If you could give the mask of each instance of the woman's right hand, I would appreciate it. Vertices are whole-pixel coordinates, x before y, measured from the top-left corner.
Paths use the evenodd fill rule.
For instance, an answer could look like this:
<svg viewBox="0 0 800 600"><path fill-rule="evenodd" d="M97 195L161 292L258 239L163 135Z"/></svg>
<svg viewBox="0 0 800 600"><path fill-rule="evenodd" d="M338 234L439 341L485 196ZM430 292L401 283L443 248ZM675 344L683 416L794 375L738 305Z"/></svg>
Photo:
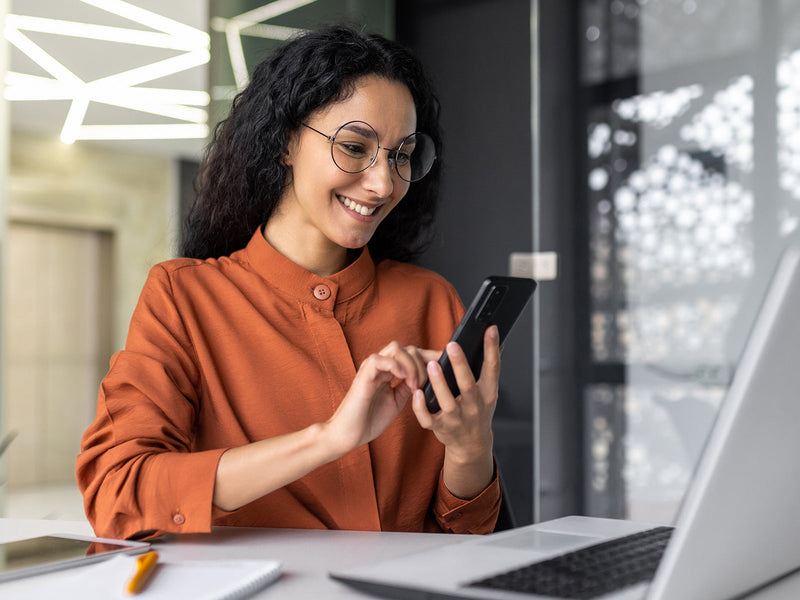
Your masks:
<svg viewBox="0 0 800 600"><path fill-rule="evenodd" d="M381 350L365 359L358 370L351 386L337 410L325 425L332 443L342 455L357 447L374 439L388 427L402 409L415 390L419 389L427 379L426 362L439 359L441 352L421 349L414 346L403 346L397 342L392 342Z"/></svg>
<svg viewBox="0 0 800 600"><path fill-rule="evenodd" d="M299 431L261 440L242 446L230 449L223 453L217 466L213 502L221 509L231 511L296 480L318 467L340 457L359 446L372 440L382 433L396 417L414 391L424 384L427 378L425 363L431 360L438 360L440 352L420 349L392 342L380 351L368 357L359 368L349 390L332 417L324 423L315 423Z"/></svg>

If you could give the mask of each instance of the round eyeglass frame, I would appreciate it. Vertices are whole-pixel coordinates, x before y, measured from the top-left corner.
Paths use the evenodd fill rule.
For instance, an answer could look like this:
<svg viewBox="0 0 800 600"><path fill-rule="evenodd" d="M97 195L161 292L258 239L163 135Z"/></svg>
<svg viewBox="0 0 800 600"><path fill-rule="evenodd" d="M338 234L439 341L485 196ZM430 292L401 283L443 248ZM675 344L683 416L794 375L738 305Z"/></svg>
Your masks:
<svg viewBox="0 0 800 600"><path fill-rule="evenodd" d="M380 145L378 134L371 125L363 121L357 120L349 121L338 127L332 136L328 135L305 123L300 123L305 127L317 133L327 139L331 145L330 151L332 160L336 167L345 173L354 174L363 172L375 164L380 149L386 150L389 154L389 159L398 175L405 181L412 183L423 179L430 171L437 157L434 150L430 163L421 175L415 178L409 179L403 176L397 163L396 157L410 138L424 139L435 151L435 145L432 138L427 134L420 132L415 132L410 134L403 139L397 148L387 148ZM345 128L355 123L366 126L374 134L376 142L375 152L368 164L362 168L354 171L343 168L336 160L334 152L334 146L337 135Z"/></svg>

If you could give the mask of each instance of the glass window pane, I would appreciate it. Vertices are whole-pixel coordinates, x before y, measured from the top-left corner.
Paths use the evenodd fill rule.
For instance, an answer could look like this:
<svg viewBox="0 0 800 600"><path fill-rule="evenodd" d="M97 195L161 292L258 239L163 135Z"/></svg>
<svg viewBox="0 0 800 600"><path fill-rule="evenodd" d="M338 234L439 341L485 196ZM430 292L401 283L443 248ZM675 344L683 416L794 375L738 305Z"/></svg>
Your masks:
<svg viewBox="0 0 800 600"><path fill-rule="evenodd" d="M800 200L800 9L795 2L751 2L747 0L585 0L582 4L582 80L585 102L585 191L589 222L590 357L597 374L585 387L587 450L586 490L589 513L669 522L680 502L716 410L725 393L781 247L797 232ZM614 380L605 373L624 373Z"/></svg>

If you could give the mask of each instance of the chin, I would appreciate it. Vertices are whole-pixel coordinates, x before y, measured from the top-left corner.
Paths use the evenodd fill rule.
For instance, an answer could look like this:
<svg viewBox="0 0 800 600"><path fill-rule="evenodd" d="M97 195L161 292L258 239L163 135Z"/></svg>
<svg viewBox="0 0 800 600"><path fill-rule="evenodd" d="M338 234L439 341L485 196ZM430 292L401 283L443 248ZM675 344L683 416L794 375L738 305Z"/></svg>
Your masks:
<svg viewBox="0 0 800 600"><path fill-rule="evenodd" d="M361 243L349 243L343 246L345 248L349 251L359 251L365 246L368 244L369 240L366 241Z"/></svg>
<svg viewBox="0 0 800 600"><path fill-rule="evenodd" d="M372 239L372 235L365 237L359 236L342 240L339 241L339 245L349 250L359 250L368 244L371 239Z"/></svg>

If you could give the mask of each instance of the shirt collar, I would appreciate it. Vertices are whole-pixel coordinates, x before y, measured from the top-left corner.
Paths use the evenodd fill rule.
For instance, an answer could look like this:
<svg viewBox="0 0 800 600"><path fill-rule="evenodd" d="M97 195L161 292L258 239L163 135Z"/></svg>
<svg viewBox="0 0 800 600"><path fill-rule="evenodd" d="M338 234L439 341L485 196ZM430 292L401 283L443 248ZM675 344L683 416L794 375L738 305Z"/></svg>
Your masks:
<svg viewBox="0 0 800 600"><path fill-rule="evenodd" d="M346 302L359 294L371 284L375 277L375 266L367 247L363 248L358 258L342 270L328 277L322 277L304 269L274 249L264 237L260 226L243 251L247 261L255 271L271 285L295 297L302 302L331 307L337 303ZM319 285L327 286L330 290L330 297L321 301L314 292Z"/></svg>

